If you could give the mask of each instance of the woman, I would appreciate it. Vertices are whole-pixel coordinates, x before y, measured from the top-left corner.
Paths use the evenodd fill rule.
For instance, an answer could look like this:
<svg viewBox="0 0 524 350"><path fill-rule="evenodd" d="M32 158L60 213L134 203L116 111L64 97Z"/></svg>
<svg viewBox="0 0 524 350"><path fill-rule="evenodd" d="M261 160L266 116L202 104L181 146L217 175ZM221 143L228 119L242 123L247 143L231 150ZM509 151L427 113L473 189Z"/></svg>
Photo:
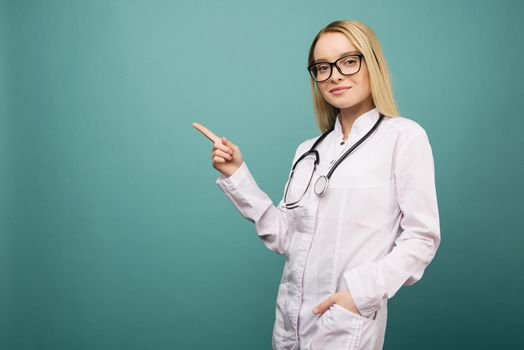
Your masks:
<svg viewBox="0 0 524 350"><path fill-rule="evenodd" d="M358 21L343 20L333 22L319 32L311 46L308 59L316 121L322 135L304 141L298 146L292 165L298 162L290 173L283 197L278 206L259 188L242 157L239 147L225 138L219 138L200 125L195 126L213 140L212 165L221 173L216 182L243 216L255 224L257 234L269 249L287 257L278 292L272 342L274 349L383 349L388 301L402 285L411 285L420 279L426 267L432 259L440 243L440 231L432 152L426 132L417 122L398 115L394 101L387 66L379 42L371 28ZM315 151L307 153L314 146Z"/></svg>

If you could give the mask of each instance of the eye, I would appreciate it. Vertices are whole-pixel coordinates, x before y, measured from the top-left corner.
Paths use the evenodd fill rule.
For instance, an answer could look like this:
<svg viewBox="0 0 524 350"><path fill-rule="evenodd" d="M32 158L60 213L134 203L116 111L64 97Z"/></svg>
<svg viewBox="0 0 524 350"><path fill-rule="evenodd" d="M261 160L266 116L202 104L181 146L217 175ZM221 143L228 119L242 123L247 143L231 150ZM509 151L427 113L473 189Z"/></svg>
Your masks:
<svg viewBox="0 0 524 350"><path fill-rule="evenodd" d="M350 57L346 58L342 60L344 65L353 65L357 63L357 61L355 57Z"/></svg>
<svg viewBox="0 0 524 350"><path fill-rule="evenodd" d="M329 69L329 66L324 64L320 65L317 65L316 68L318 72L322 72Z"/></svg>

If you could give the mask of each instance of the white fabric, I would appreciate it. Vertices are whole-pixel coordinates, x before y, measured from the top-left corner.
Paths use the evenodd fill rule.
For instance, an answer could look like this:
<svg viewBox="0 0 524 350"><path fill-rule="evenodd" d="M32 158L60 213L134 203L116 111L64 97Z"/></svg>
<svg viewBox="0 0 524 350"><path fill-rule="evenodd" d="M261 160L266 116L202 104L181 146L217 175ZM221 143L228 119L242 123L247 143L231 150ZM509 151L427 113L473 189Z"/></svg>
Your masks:
<svg viewBox="0 0 524 350"><path fill-rule="evenodd" d="M350 154L334 171L325 193L319 198L310 185L300 208L286 209L282 207L283 197L276 208L268 196L257 185L245 162L231 177L218 176L216 183L244 217L254 223L257 234L268 249L287 257L278 291L272 342L274 350L308 349L313 350L363 349L374 350L383 348L387 316L387 300L395 295L401 286L413 284L421 278L426 267L434 256L440 242L440 228L434 174L434 162L431 147L425 130L413 120L401 116L385 118L373 134ZM343 135L338 115L334 130L317 146L320 156L320 162L313 177L312 185L321 174L327 174L330 164L369 130L379 117L378 111L374 109L359 116L354 122L347 142L342 145ZM345 288L349 289L361 316L337 304L319 316L312 313L313 308L330 296ZM293 162L311 147L318 136L300 143L296 151ZM296 192L304 189L289 189Z"/></svg>

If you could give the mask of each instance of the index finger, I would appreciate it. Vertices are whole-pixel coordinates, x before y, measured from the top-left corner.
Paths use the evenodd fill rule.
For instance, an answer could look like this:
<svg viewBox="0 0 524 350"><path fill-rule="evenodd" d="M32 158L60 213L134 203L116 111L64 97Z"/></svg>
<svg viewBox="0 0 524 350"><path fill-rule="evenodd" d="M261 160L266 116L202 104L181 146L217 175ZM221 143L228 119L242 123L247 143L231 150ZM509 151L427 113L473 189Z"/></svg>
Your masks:
<svg viewBox="0 0 524 350"><path fill-rule="evenodd" d="M220 138L215 134L211 131L202 125L196 122L194 122L193 121L192 126L199 131L210 140L214 143L218 141Z"/></svg>

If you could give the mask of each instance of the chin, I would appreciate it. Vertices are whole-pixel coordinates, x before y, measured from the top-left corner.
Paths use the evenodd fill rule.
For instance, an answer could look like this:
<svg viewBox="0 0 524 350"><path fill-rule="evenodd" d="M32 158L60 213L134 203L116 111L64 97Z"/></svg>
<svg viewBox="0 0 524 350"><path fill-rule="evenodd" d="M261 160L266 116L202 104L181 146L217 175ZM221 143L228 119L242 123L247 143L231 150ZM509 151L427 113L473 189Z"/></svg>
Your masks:
<svg viewBox="0 0 524 350"><path fill-rule="evenodd" d="M333 103L330 102L330 104L337 108L342 109L346 109L351 108L358 105L360 103L352 101L350 102L345 102L337 101Z"/></svg>

